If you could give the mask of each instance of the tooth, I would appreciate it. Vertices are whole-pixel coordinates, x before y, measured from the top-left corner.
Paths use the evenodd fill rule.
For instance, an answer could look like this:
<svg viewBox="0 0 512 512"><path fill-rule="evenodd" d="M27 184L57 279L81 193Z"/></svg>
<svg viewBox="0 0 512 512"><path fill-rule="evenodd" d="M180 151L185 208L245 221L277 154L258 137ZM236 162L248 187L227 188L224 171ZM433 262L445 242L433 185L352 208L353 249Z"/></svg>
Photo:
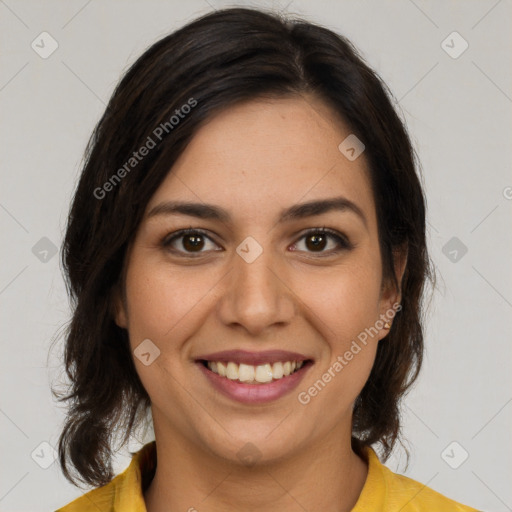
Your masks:
<svg viewBox="0 0 512 512"><path fill-rule="evenodd" d="M239 375L238 374L238 366L236 363L232 362L228 362L226 372L226 377L232 380L238 380Z"/></svg>
<svg viewBox="0 0 512 512"><path fill-rule="evenodd" d="M243 381L241 382L253 381L254 379L255 374L255 370L254 366L250 365L247 365L243 363L239 365L238 374L238 380Z"/></svg>
<svg viewBox="0 0 512 512"><path fill-rule="evenodd" d="M255 380L258 382L263 383L272 381L273 376L272 371L271 365L267 363L267 364L257 366L256 369L255 376Z"/></svg>
<svg viewBox="0 0 512 512"><path fill-rule="evenodd" d="M218 362L217 365L217 372L220 376L225 377L226 377L226 366L224 363L220 362Z"/></svg>
<svg viewBox="0 0 512 512"><path fill-rule="evenodd" d="M283 364L280 362L276 362L275 364L274 362L272 369L273 377L274 379L278 379L282 378L284 374L283 371Z"/></svg>
<svg viewBox="0 0 512 512"><path fill-rule="evenodd" d="M237 380L241 382L253 382L266 383L270 382L274 379L280 379L291 374L299 369L304 365L304 361L295 361L277 362L273 364L268 363L256 366L233 362L223 362L207 361L207 368L223 377L227 377L231 380Z"/></svg>

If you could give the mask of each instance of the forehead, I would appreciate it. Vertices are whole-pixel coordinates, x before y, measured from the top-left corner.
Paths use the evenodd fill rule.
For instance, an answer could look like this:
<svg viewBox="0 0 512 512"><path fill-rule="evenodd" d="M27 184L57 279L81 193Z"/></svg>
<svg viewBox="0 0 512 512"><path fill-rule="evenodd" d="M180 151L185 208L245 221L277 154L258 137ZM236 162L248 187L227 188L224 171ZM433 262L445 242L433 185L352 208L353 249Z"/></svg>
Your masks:
<svg viewBox="0 0 512 512"><path fill-rule="evenodd" d="M354 161L347 159L337 147L351 132L342 120L320 100L309 96L266 100L255 100L230 107L216 115L198 130L149 203L148 211L161 201L178 200L218 204L232 211L238 219L247 221L280 211L284 207L317 199L343 196L359 205L370 220L374 217L373 198L364 153Z"/></svg>

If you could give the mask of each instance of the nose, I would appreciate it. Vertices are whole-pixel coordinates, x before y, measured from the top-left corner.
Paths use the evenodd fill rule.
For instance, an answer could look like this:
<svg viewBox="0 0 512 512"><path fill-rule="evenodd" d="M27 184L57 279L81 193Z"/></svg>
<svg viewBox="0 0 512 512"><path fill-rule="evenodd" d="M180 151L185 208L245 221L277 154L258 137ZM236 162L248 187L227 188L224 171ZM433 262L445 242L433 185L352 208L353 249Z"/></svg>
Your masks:
<svg viewBox="0 0 512 512"><path fill-rule="evenodd" d="M273 256L272 251L266 249L252 262L247 261L236 252L233 257L231 270L226 277L218 306L218 311L221 321L227 326L242 328L252 335L258 335L276 325L284 326L290 322L296 313L296 299L286 278L286 272L279 261Z"/></svg>

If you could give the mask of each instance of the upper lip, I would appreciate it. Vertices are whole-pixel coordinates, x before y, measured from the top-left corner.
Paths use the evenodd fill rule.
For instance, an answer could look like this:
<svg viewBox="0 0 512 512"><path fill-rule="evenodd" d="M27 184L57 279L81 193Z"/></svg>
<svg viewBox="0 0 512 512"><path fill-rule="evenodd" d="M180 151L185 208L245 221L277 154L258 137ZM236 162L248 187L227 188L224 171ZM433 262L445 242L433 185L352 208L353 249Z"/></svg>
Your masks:
<svg viewBox="0 0 512 512"><path fill-rule="evenodd" d="M296 361L298 362L312 359L302 354L294 352L279 350L273 350L257 352L253 352L241 350L228 350L200 356L195 359L199 361L213 361L242 363L255 366L267 363L271 363L291 361Z"/></svg>

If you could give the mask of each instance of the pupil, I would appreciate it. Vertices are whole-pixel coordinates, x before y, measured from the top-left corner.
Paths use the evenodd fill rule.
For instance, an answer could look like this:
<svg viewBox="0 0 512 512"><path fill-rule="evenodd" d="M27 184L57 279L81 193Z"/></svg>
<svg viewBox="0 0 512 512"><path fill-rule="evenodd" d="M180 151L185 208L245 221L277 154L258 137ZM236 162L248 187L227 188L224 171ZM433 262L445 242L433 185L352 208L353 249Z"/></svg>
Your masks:
<svg viewBox="0 0 512 512"><path fill-rule="evenodd" d="M190 250L188 249L201 248L204 244L205 243L201 240L201 236L193 235L189 235L184 238L183 243L185 249Z"/></svg>
<svg viewBox="0 0 512 512"><path fill-rule="evenodd" d="M309 243L307 244L309 249L310 248L317 248L316 249L320 248L324 248L325 240L325 239L324 235L311 235L308 237L308 241L313 240L311 247Z"/></svg>

